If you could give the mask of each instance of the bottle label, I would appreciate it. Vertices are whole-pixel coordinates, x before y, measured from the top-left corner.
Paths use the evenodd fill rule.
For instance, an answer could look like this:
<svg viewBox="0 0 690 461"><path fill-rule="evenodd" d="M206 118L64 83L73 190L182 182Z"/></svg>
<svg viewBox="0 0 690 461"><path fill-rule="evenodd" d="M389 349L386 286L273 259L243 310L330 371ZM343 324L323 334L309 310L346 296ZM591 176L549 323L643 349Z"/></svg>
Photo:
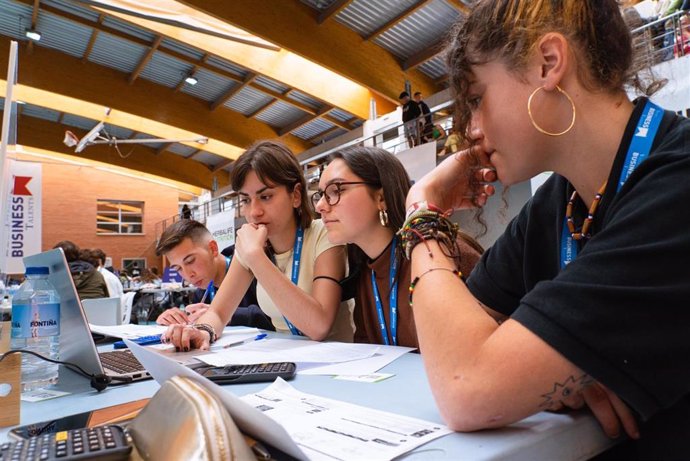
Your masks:
<svg viewBox="0 0 690 461"><path fill-rule="evenodd" d="M12 311L12 321L11 338L29 338L53 336L60 333L60 303L34 303L32 304L13 304Z"/></svg>

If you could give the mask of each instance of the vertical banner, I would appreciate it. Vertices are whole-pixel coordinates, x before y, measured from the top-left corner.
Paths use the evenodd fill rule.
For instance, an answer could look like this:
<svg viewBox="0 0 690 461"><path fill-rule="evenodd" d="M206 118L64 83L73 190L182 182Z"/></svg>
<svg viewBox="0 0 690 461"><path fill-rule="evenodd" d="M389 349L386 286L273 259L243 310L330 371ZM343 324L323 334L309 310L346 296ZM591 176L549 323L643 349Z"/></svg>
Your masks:
<svg viewBox="0 0 690 461"><path fill-rule="evenodd" d="M207 217L206 226L218 244L219 250L221 250L235 243L234 209L230 211L226 211L209 216Z"/></svg>
<svg viewBox="0 0 690 461"><path fill-rule="evenodd" d="M5 266L0 269L6 273L24 273L24 268L22 258L40 252L42 245L42 169L41 163L32 163L9 160L9 181L3 185L6 189L4 194L7 198L5 213L2 220L4 241L0 242L3 253Z"/></svg>

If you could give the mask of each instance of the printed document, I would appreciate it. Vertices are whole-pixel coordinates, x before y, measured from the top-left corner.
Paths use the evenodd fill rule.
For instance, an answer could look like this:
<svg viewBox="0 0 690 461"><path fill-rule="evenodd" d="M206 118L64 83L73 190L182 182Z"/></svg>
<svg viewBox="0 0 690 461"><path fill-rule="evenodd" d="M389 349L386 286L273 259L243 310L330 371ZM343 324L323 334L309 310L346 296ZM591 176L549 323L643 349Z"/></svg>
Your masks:
<svg viewBox="0 0 690 461"><path fill-rule="evenodd" d="M286 429L288 433L310 460L350 460L354 459L381 460L391 460L432 440L453 432L444 425L390 413L301 392L295 389L282 379L278 379L265 390L239 398L273 419Z"/></svg>

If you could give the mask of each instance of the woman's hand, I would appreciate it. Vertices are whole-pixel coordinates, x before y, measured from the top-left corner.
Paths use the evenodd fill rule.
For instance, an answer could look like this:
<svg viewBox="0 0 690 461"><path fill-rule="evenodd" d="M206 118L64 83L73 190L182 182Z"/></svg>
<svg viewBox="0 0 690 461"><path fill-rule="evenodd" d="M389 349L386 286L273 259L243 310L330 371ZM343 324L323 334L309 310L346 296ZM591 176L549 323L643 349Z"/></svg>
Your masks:
<svg viewBox="0 0 690 461"><path fill-rule="evenodd" d="M426 201L444 210L449 209L463 209L484 206L489 196L495 194L495 188L489 183L497 180L496 173L489 161L488 157L480 145L476 144L469 148L462 150L447 158L433 170L412 186L407 196L406 205L408 207L417 202Z"/></svg>
<svg viewBox="0 0 690 461"><path fill-rule="evenodd" d="M247 266L251 269L252 265L256 258L265 254L265 248L267 240L267 229L265 225L259 224L246 223L238 230L235 242L235 251L239 252L241 257Z"/></svg>
<svg viewBox="0 0 690 461"><path fill-rule="evenodd" d="M161 342L174 345L177 352L187 352L193 349L208 350L210 347L210 336L208 332L194 328L192 325L178 325L170 325L165 333L161 337Z"/></svg>
<svg viewBox="0 0 690 461"><path fill-rule="evenodd" d="M191 304L186 307L186 311L190 323L194 323L197 319L207 312L211 305L204 303L197 303L195 304Z"/></svg>
<svg viewBox="0 0 690 461"><path fill-rule="evenodd" d="M177 308L173 307L166 310L160 314L156 320L156 323L162 325L177 325L175 324L186 325L192 322L191 321L185 312Z"/></svg>

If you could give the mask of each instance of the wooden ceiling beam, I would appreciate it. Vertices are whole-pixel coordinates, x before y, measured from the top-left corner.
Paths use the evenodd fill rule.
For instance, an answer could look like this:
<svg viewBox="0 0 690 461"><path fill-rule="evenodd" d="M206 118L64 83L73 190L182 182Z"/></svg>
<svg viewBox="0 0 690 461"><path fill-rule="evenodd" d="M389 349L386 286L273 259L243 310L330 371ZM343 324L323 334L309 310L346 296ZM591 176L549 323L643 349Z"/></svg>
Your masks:
<svg viewBox="0 0 690 461"><path fill-rule="evenodd" d="M234 162L234 160L225 159L218 164L212 168L212 172L215 173L219 171L228 166Z"/></svg>
<svg viewBox="0 0 690 461"><path fill-rule="evenodd" d="M444 50L444 42L445 41L441 40L409 57L403 61L402 66L403 69L406 70L412 69L428 61L442 53Z"/></svg>
<svg viewBox="0 0 690 461"><path fill-rule="evenodd" d="M30 26L32 30L36 30L38 16L39 12L40 4L40 0L33 0L33 4L31 20ZM29 54L33 51L33 40L28 40L28 44L27 46Z"/></svg>
<svg viewBox="0 0 690 461"><path fill-rule="evenodd" d="M349 131L353 128L352 127L348 122L344 122L338 119L337 119L331 115L325 115L321 117L326 121L336 126L346 130ZM357 118L354 119L357 120Z"/></svg>
<svg viewBox="0 0 690 461"><path fill-rule="evenodd" d="M228 101L248 85L253 82L257 75L257 74L249 72L240 84L236 85L227 91L217 99L209 104L210 110L214 110Z"/></svg>
<svg viewBox="0 0 690 461"><path fill-rule="evenodd" d="M150 61L155 53L158 49L163 39L163 37L159 35L156 38L146 54L142 58L135 69L130 75L128 79L129 85L133 84L143 70Z"/></svg>
<svg viewBox="0 0 690 461"><path fill-rule="evenodd" d="M297 0L272 1L269 8L262 9L261 14L257 14L255 0L181 0L181 2L245 30L345 77L372 91L380 113L386 113L394 110L398 103L397 98L406 81L410 81L411 86L429 95L437 91L432 79L417 70L404 72L393 55L374 43L365 41L357 33L336 21L327 21L319 25L314 19L314 9ZM363 118L368 116L370 100L362 101L361 110L353 111L333 100L322 98L326 102ZM298 85L282 80L286 85L300 89ZM319 97L312 91L304 91L308 94Z"/></svg>
<svg viewBox="0 0 690 461"><path fill-rule="evenodd" d="M167 143L164 143L161 147L156 150L156 155L158 155L166 151L175 143L171 142Z"/></svg>
<svg viewBox="0 0 690 461"><path fill-rule="evenodd" d="M354 0L336 0L329 6L323 11L318 14L317 21L318 24L321 24L335 15L347 7Z"/></svg>
<svg viewBox="0 0 690 461"><path fill-rule="evenodd" d="M412 5L402 12L373 31L364 38L365 40L370 41L381 35L395 26L428 4L431 0L419 0L416 4Z"/></svg>
<svg viewBox="0 0 690 461"><path fill-rule="evenodd" d="M82 57L82 62L87 62L90 55L92 51L100 31L98 27L102 26L105 18L105 14L100 14L97 21L98 26L93 28L90 38L85 51Z"/></svg>
<svg viewBox="0 0 690 461"><path fill-rule="evenodd" d="M317 144L323 139L336 131L340 130L341 128L337 126L333 126L315 136L308 139L306 140L309 142L315 144Z"/></svg>
<svg viewBox="0 0 690 461"><path fill-rule="evenodd" d="M279 101L275 98L270 101L264 105L259 107L249 114L246 115L246 118L252 118L267 109Z"/></svg>
<svg viewBox="0 0 690 461"><path fill-rule="evenodd" d="M465 15L469 13L470 9L463 1L459 0L446 0L449 4L457 9L460 13L465 14Z"/></svg>

